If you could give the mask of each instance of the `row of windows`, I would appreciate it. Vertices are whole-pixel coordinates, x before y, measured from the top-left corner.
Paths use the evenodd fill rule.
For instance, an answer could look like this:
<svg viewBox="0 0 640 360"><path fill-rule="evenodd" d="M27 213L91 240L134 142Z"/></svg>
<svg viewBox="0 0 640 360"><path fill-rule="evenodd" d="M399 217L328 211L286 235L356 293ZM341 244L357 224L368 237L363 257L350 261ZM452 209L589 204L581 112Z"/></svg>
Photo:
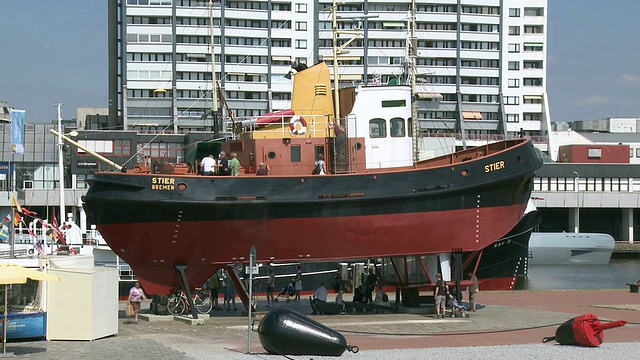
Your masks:
<svg viewBox="0 0 640 360"><path fill-rule="evenodd" d="M390 137L400 137L411 136L411 126L407 127L405 125L405 120L401 118L394 118L390 120L389 133ZM369 121L369 126L370 134L369 134L371 138L383 138L387 137L387 123L385 119L377 118ZM406 131L407 128L410 131ZM408 120L410 123L411 119Z"/></svg>
<svg viewBox="0 0 640 360"><path fill-rule="evenodd" d="M171 6L172 4L172 0L127 0L127 5L141 5L160 6Z"/></svg>
<svg viewBox="0 0 640 360"><path fill-rule="evenodd" d="M526 104L542 104L542 96L537 96L525 95L521 98L523 98L523 103ZM518 96L506 96L505 95L504 100L505 105L519 105L520 103L520 97Z"/></svg>
<svg viewBox="0 0 640 360"><path fill-rule="evenodd" d="M129 24L171 24L171 17L142 17L128 16L126 20L128 25Z"/></svg>
<svg viewBox="0 0 640 360"><path fill-rule="evenodd" d="M523 63L523 69L543 69L543 60L524 60ZM520 62L518 61L509 61L508 64L508 69L511 70L520 70Z"/></svg>
<svg viewBox="0 0 640 360"><path fill-rule="evenodd" d="M523 86L543 86L543 79L541 78L523 78ZM508 87L511 88L519 88L520 86L520 79L508 79Z"/></svg>
<svg viewBox="0 0 640 360"><path fill-rule="evenodd" d="M165 43L172 44L172 34L132 34L130 33L126 35L126 39L127 43Z"/></svg>
<svg viewBox="0 0 640 360"><path fill-rule="evenodd" d="M579 178L578 190L583 191L617 191L629 192L629 178ZM533 186L535 191L576 191L576 180L574 177L560 178L541 178L535 177Z"/></svg>
<svg viewBox="0 0 640 360"><path fill-rule="evenodd" d="M132 151L131 140L126 139L124 140L79 140L78 143L88 149L105 156L132 156ZM173 143L162 142L158 143L148 143L141 146L141 156L156 158L165 157L176 158L178 157L183 158L184 151L182 143ZM78 147L77 154L81 156L88 154L79 148Z"/></svg>
<svg viewBox="0 0 640 360"><path fill-rule="evenodd" d="M541 43L523 43L523 48L525 52L542 52L543 50L543 44ZM517 43L512 43L508 44L508 52L513 53L519 53L521 48L521 44Z"/></svg>
<svg viewBox="0 0 640 360"><path fill-rule="evenodd" d="M536 8L526 7L528 8L524 8L524 16L544 16L544 8ZM510 8L509 11L509 17L520 17L521 15L521 9L519 8Z"/></svg>
<svg viewBox="0 0 640 360"><path fill-rule="evenodd" d="M130 80L171 80L172 76L172 71L147 70L127 70L127 78Z"/></svg>

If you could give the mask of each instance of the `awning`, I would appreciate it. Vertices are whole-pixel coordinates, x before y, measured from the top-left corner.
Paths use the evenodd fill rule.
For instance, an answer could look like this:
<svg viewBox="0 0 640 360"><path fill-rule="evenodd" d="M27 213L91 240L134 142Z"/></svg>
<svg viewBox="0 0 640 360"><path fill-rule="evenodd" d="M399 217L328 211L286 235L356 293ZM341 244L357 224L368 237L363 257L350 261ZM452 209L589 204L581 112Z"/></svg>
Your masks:
<svg viewBox="0 0 640 360"><path fill-rule="evenodd" d="M272 56L272 60L275 61L291 61L291 57L289 56Z"/></svg>
<svg viewBox="0 0 640 360"><path fill-rule="evenodd" d="M468 120L482 120L482 115L480 112L468 111L462 111L463 119Z"/></svg>
<svg viewBox="0 0 640 360"><path fill-rule="evenodd" d="M383 27L405 27L405 23L403 22L383 22Z"/></svg>
<svg viewBox="0 0 640 360"><path fill-rule="evenodd" d="M523 98L526 99L543 99L543 96L541 95L524 95Z"/></svg>
<svg viewBox="0 0 640 360"><path fill-rule="evenodd" d="M187 56L185 57L190 58L206 58L206 55L204 54L189 53L185 55Z"/></svg>
<svg viewBox="0 0 640 360"><path fill-rule="evenodd" d="M417 92L416 95L417 98L423 100L439 100L443 99L443 95L439 93L425 92Z"/></svg>

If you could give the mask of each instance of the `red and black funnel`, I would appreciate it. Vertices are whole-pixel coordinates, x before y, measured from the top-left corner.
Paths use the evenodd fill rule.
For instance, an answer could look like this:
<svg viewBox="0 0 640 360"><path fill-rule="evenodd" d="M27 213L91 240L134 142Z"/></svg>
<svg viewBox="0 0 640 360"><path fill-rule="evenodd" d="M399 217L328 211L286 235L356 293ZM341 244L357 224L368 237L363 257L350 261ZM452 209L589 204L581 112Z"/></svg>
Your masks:
<svg viewBox="0 0 640 360"><path fill-rule="evenodd" d="M596 347L602 344L604 337L603 331L609 329L623 326L628 322L621 320L602 324L595 314L586 314L574 318L567 321L558 327L554 337L546 337L541 341L544 343L554 340L563 345L577 345L587 347Z"/></svg>

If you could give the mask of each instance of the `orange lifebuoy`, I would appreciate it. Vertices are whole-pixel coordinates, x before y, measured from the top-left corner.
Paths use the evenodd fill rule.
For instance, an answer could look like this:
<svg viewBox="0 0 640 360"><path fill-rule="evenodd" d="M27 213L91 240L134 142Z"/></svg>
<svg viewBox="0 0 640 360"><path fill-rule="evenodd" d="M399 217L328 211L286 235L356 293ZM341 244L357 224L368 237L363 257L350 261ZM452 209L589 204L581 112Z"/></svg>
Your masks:
<svg viewBox="0 0 640 360"><path fill-rule="evenodd" d="M293 135L302 135L306 134L307 130L307 123L304 118L301 117L296 115L291 118L290 123L290 134ZM299 129L295 124L300 124Z"/></svg>

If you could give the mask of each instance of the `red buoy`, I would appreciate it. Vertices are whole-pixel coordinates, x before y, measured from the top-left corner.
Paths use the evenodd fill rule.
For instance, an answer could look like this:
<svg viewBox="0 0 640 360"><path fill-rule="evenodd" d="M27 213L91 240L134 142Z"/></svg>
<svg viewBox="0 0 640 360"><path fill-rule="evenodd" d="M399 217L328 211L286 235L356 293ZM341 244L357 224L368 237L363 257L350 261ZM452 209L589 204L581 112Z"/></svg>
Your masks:
<svg viewBox="0 0 640 360"><path fill-rule="evenodd" d="M603 325L595 314L585 314L569 320L559 326L555 333L555 337L546 337L541 341L544 343L554 340L563 345L577 345L587 347L596 347L602 344L604 337L603 331L609 329L623 326L628 322L621 320L615 321L604 324Z"/></svg>

